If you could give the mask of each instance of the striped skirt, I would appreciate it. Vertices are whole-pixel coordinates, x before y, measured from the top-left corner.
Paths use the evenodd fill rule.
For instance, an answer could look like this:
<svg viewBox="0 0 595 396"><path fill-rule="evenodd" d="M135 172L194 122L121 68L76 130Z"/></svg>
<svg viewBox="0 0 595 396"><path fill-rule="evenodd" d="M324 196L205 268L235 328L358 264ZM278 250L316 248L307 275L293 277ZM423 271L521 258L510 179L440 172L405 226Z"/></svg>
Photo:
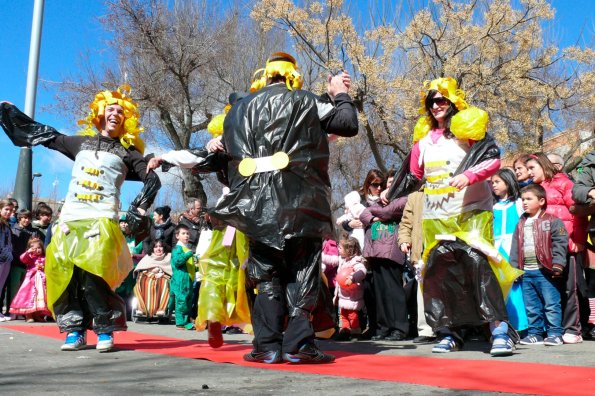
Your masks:
<svg viewBox="0 0 595 396"><path fill-rule="evenodd" d="M145 316L149 318L156 317L159 311L165 312L168 306L170 294L169 287L170 277L164 273L162 277L156 277L156 274L149 271L144 271L139 273L134 290L135 297L137 298L138 302L137 310L141 311L143 316Z"/></svg>

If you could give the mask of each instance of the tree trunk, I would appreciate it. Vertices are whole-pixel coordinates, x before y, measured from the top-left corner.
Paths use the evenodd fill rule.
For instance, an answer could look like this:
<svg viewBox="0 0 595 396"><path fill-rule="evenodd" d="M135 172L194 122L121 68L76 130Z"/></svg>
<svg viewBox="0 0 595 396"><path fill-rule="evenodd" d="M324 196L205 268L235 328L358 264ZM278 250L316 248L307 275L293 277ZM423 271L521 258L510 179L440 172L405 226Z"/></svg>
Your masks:
<svg viewBox="0 0 595 396"><path fill-rule="evenodd" d="M184 203L187 204L193 200L198 199L202 201L203 207L207 207L207 197L202 184L200 176L192 174L191 169L181 169L182 177L182 184Z"/></svg>

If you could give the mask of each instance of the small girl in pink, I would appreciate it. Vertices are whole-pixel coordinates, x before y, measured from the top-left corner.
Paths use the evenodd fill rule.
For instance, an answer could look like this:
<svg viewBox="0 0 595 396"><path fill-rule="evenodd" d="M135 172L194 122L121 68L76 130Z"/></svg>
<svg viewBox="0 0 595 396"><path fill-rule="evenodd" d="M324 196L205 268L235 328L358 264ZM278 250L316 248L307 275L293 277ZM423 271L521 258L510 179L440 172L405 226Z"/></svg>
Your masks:
<svg viewBox="0 0 595 396"><path fill-rule="evenodd" d="M46 279L44 271L45 263L45 254L43 242L38 237L33 237L28 241L27 250L20 257L20 261L27 266L27 271L23 283L14 298L11 304L10 313L17 315L25 315L26 320L29 324L35 321L44 321L44 316L51 316L51 312L47 309L46 284Z"/></svg>
<svg viewBox="0 0 595 396"><path fill-rule="evenodd" d="M337 275L337 281L335 291L335 300L340 310L340 315L341 327L337 339L339 341L346 341L350 340L352 335L357 335L361 334L361 330L358 316L358 312L364 307L364 289L363 282L367 272L364 259L361 255L361 249L357 239L353 237L340 240L339 247L339 254L340 258Z"/></svg>

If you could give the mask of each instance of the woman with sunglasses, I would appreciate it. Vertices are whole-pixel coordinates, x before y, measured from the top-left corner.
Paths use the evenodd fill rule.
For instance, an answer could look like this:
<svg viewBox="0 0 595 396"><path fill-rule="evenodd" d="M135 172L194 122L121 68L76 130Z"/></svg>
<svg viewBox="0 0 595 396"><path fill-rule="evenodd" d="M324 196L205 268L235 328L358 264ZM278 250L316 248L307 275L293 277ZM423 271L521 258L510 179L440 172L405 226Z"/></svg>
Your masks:
<svg viewBox="0 0 595 396"><path fill-rule="evenodd" d="M369 329L375 329L375 333L370 339L375 340L400 341L405 339L409 331L407 304L403 281L403 274L405 258L398 245L398 229L405 205L407 201L407 196L392 201L387 205L381 205L377 202L364 210L360 216L361 221L365 227L365 247L362 254L369 263L368 273L371 273L371 301L367 303L368 310L373 313L369 317ZM388 175L387 189L392 183L395 171L390 171Z"/></svg>
<svg viewBox="0 0 595 396"><path fill-rule="evenodd" d="M444 353L459 350L464 342L460 332L462 326L489 323L493 340L490 352L493 356L504 356L513 354L514 343L510 337L519 338L506 322L508 318L503 296L507 293L513 281L520 273L503 260L493 245L493 228L492 195L487 181L500 167L499 150L492 138L486 135L488 117L485 111L470 106L464 101L465 95L453 78L439 78L425 84L425 89L422 93L420 114L425 114L419 120L414 130L414 146L411 153L408 170L419 180L426 177L425 198L422 219L425 251L423 257L425 265L422 278L426 320L442 339L431 352ZM402 180L403 168L395 180Z"/></svg>
<svg viewBox="0 0 595 396"><path fill-rule="evenodd" d="M359 192L361 197L361 204L367 207L379 202L381 192L386 188L386 178L383 172L377 169L371 169L367 174L362 187ZM369 270L364 281L364 286L365 320L367 320L367 328L360 337L363 339L369 339L377 334L376 326L377 322L376 317L376 298L372 281L372 270ZM341 221L339 225L351 235L355 229L363 229L365 228L359 218ZM363 252L365 248L365 241L362 247L360 246Z"/></svg>
<svg viewBox="0 0 595 396"><path fill-rule="evenodd" d="M386 188L386 178L382 171L375 169L371 169L367 174L362 187L359 191L361 198L361 204L367 207L379 201L381 192ZM364 228L359 218L354 218L350 217L346 219L345 216L341 216L337 221L337 225L340 225L343 229L351 234L354 229L362 229ZM359 246L363 250L364 246Z"/></svg>

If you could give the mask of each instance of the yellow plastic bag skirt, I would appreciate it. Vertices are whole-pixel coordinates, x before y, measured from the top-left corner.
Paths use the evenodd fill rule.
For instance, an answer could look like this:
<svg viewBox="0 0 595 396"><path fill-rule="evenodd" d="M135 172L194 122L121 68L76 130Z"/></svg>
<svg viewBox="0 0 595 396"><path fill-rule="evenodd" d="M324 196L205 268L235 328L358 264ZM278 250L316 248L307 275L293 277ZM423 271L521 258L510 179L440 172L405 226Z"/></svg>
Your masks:
<svg viewBox="0 0 595 396"><path fill-rule="evenodd" d="M243 327L246 332L251 331L251 327L246 326L251 322L248 300L245 288L245 272L241 267L248 257L249 252L247 239L244 234L236 230L232 246L223 246L223 240L225 233L225 229L214 229L211 242L206 252L199 260L199 266L202 276L199 296L197 317L195 323L197 330L201 331L205 329L208 321L219 322L223 325L228 326L234 325Z"/></svg>
<svg viewBox="0 0 595 396"><path fill-rule="evenodd" d="M78 220L65 223L68 233L64 232L63 226L55 226L51 241L46 250L46 260L45 271L47 282L47 293L48 305L53 314L53 305L66 289L71 279L75 266L104 279L109 286L113 289L119 286L133 268L132 259L123 234L117 222L108 218Z"/></svg>
<svg viewBox="0 0 595 396"><path fill-rule="evenodd" d="M425 248L422 261L427 262L430 251L440 242L435 236L446 235L453 236L463 241L470 246L480 251L487 256L490 265L499 283L505 300L515 279L522 275L524 271L512 267L509 263L498 251L493 244L493 214L488 211L474 210L444 219L424 219L422 225Z"/></svg>

